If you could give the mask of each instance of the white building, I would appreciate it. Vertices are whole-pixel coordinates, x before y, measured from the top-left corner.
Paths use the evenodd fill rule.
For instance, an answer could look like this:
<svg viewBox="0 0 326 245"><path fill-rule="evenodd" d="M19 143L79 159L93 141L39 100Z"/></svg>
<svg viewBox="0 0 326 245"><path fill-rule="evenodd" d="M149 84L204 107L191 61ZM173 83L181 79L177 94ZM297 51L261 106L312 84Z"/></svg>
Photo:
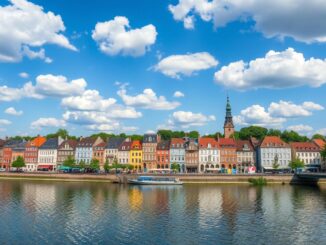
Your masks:
<svg viewBox="0 0 326 245"><path fill-rule="evenodd" d="M290 145L281 140L280 137L274 136L266 136L262 142L261 143L258 149L258 170L265 171L273 169L273 165L276 163L279 167L279 169L285 169L289 168L289 163L291 160L291 149Z"/></svg>
<svg viewBox="0 0 326 245"><path fill-rule="evenodd" d="M130 162L130 154L131 146L132 144L131 139L128 138L121 144L118 150L118 163L123 164L129 164Z"/></svg>
<svg viewBox="0 0 326 245"><path fill-rule="evenodd" d="M292 156L293 160L296 158L301 160L307 166L311 165L315 165L320 167L321 163L321 158L319 146L312 142L295 142L290 144L292 149Z"/></svg>
<svg viewBox="0 0 326 245"><path fill-rule="evenodd" d="M44 144L39 147L38 152L38 162L37 169L40 170L44 170L55 171L57 168L57 150L59 145L63 142L63 140L60 136L59 138L51 138L47 140Z"/></svg>
<svg viewBox="0 0 326 245"><path fill-rule="evenodd" d="M237 160L237 169L239 173L248 173L249 171L249 167L255 167L256 165L256 153L252 144L249 140L236 140L237 150L236 148Z"/></svg>
<svg viewBox="0 0 326 245"><path fill-rule="evenodd" d="M185 172L185 150L184 143L185 143L184 139L180 138L172 138L170 144L170 167L171 169L171 164L176 163L180 166L180 172Z"/></svg>
<svg viewBox="0 0 326 245"><path fill-rule="evenodd" d="M86 164L90 164L93 156L93 147L104 141L99 137L95 139L91 137L86 137L88 138L81 138L79 142L77 144L75 152L75 159L77 164L81 163L79 162L83 162Z"/></svg>
<svg viewBox="0 0 326 245"><path fill-rule="evenodd" d="M218 146L218 142L215 139L211 138L199 138L199 172L205 172L218 171L220 168L220 151Z"/></svg>
<svg viewBox="0 0 326 245"><path fill-rule="evenodd" d="M120 145L124 142L125 139L123 138L110 138L107 143L104 153L105 162L107 160L109 164L112 164L116 158L117 161L118 159L118 153Z"/></svg>

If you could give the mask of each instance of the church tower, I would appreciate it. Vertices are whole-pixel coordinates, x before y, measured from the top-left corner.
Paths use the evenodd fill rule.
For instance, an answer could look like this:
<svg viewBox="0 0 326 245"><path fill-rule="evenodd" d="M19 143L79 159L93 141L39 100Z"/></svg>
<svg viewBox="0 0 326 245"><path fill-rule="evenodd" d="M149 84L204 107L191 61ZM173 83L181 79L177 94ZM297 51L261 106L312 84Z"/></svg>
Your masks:
<svg viewBox="0 0 326 245"><path fill-rule="evenodd" d="M224 126L224 137L226 138L230 138L234 133L234 126L232 117L230 101L229 102L229 97L227 97L226 112Z"/></svg>

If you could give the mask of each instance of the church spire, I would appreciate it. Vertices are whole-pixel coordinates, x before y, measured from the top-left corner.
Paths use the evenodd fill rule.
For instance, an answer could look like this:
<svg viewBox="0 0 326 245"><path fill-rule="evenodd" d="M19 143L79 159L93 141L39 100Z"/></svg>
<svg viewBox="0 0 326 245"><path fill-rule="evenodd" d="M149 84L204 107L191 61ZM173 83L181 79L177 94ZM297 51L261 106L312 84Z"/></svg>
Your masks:
<svg viewBox="0 0 326 245"><path fill-rule="evenodd" d="M229 96L227 96L226 111L224 126L224 134L225 138L229 138L230 136L234 134L234 127L232 115L231 106L229 98Z"/></svg>

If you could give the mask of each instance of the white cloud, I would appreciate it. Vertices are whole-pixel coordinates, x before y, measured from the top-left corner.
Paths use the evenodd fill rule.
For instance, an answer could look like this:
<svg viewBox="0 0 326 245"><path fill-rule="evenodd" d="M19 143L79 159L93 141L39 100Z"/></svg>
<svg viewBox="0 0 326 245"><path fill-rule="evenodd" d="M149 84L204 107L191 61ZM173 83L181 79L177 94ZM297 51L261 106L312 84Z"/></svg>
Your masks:
<svg viewBox="0 0 326 245"><path fill-rule="evenodd" d="M28 78L29 76L29 74L25 72L21 72L20 74L19 72L19 76L22 78Z"/></svg>
<svg viewBox="0 0 326 245"><path fill-rule="evenodd" d="M40 75L36 78L36 82L35 89L37 93L44 96L57 97L61 97L75 95L79 95L83 93L87 85L87 82L82 78L70 81L70 83L66 77L60 75L56 76L51 74L46 74L48 75Z"/></svg>
<svg viewBox="0 0 326 245"><path fill-rule="evenodd" d="M234 21L254 21L254 29L264 34L267 38L278 37L278 38L291 37L296 40L309 43L312 42L326 42L326 30L325 26L319 23L326 23L326 2L318 0L263 0L211 0L179 0L178 5L169 5L169 9L172 14L174 19L178 21L183 21L185 28L192 29L194 26L195 15L197 15L204 21L214 23L215 28L222 27Z"/></svg>
<svg viewBox="0 0 326 245"><path fill-rule="evenodd" d="M13 88L6 86L0 86L0 101L7 101L20 100L20 99L25 97L29 98L33 98L40 99L44 97L40 95L35 92L35 89L31 82L27 82L22 88Z"/></svg>
<svg viewBox="0 0 326 245"><path fill-rule="evenodd" d="M23 111L19 110L21 111L17 111L14 107L10 107L8 108L4 111L5 113L10 115L19 116L23 114Z"/></svg>
<svg viewBox="0 0 326 245"><path fill-rule="evenodd" d="M313 128L311 126L307 125L300 124L298 125L294 125L287 127L288 130L292 130L300 133L305 133L313 131Z"/></svg>
<svg viewBox="0 0 326 245"><path fill-rule="evenodd" d="M301 105L294 104L293 102L289 101L282 101L282 100L277 103L273 102L269 105L268 111L271 116L282 117L293 117L308 116L313 115L311 111L316 110L323 110L324 108L320 105L313 102L305 102Z"/></svg>
<svg viewBox="0 0 326 245"><path fill-rule="evenodd" d="M242 90L250 89L267 88L271 89L297 87L302 86L319 87L326 83L326 60L316 59L315 58L305 59L302 53L298 53L293 48L289 48L283 52L269 51L264 58L258 58L247 63L241 60L222 67L220 70L215 73L215 79L216 83L224 85L226 87Z"/></svg>
<svg viewBox="0 0 326 245"><path fill-rule="evenodd" d="M326 128L322 128L318 130L317 129L316 134L320 134L326 136Z"/></svg>
<svg viewBox="0 0 326 245"><path fill-rule="evenodd" d="M272 117L265 109L265 108L259 105L253 105L245 109L241 110L240 115L234 117L234 122L235 124L244 126L253 125L271 127L275 127L279 128L286 120L285 118L277 117Z"/></svg>
<svg viewBox="0 0 326 245"><path fill-rule="evenodd" d="M50 117L51 118L40 118L35 121L34 120L31 124L31 128L40 130L41 129L47 127L51 127L55 128L64 127L66 126L66 122L64 120Z"/></svg>
<svg viewBox="0 0 326 245"><path fill-rule="evenodd" d="M62 99L62 106L71 110L87 110L104 111L108 109L111 106L116 103L116 100L112 98L104 99L102 97L97 90L87 90L81 95L77 96L73 96L67 97Z"/></svg>
<svg viewBox="0 0 326 245"><path fill-rule="evenodd" d="M183 93L180 91L176 91L173 96L177 98L182 97L186 96L183 94L185 93Z"/></svg>
<svg viewBox="0 0 326 245"><path fill-rule="evenodd" d="M206 52L197 53L182 55L172 55L167 57L160 60L158 64L154 66L154 70L162 73L167 76L179 79L181 75L190 76L199 71L204 70L217 66L218 62L213 56Z"/></svg>
<svg viewBox="0 0 326 245"><path fill-rule="evenodd" d="M180 105L180 103L175 101L167 101L165 97L163 96L157 96L155 92L152 89L148 88L144 89L143 93L133 96L127 95L127 91L124 89L120 89L117 93L121 98L126 105L130 106L139 107L147 109L160 110L170 110L174 109Z"/></svg>
<svg viewBox="0 0 326 245"><path fill-rule="evenodd" d="M10 125L11 123L11 121L4 119L0 119L0 125Z"/></svg>
<svg viewBox="0 0 326 245"><path fill-rule="evenodd" d="M95 124L86 126L86 128L92 131L105 132L118 132L116 131L125 132L134 132L138 130L138 128L133 126L123 126L118 123L119 122L113 122L115 123L107 124L101 124L97 125Z"/></svg>
<svg viewBox="0 0 326 245"><path fill-rule="evenodd" d="M38 51L33 51L29 48L33 47L34 49L42 46L46 44L54 44L75 51L77 50L62 33L66 29L60 15L56 15L52 12L44 12L43 8L30 2L23 0L10 0L11 4L0 8L0 21L1 25L0 32L0 61L5 62L17 62L21 60L23 56L27 56L31 58L39 58L43 59L47 62L50 62L49 58L45 57L45 52L43 48Z"/></svg>
<svg viewBox="0 0 326 245"><path fill-rule="evenodd" d="M155 26L151 24L145 26L141 28L135 29L131 29L129 24L129 20L125 17L121 16L116 16L113 20L102 22L97 23L92 33L92 38L96 41L99 46L99 49L104 53L111 56L120 54L134 56L134 57L143 55L149 50L150 46L155 43L157 34Z"/></svg>
<svg viewBox="0 0 326 245"><path fill-rule="evenodd" d="M180 127L183 128L187 128L195 126L202 126L212 121L215 121L216 119L214 115L205 115L201 113L195 113L188 111L176 111L171 115L166 124L158 126L158 129L175 129Z"/></svg>

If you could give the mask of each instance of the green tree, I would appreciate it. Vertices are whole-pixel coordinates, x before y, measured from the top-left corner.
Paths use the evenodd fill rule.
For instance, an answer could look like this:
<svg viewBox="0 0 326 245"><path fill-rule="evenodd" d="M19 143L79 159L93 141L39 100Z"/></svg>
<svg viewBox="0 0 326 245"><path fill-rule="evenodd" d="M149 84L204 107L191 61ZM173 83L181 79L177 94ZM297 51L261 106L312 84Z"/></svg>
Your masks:
<svg viewBox="0 0 326 245"><path fill-rule="evenodd" d="M117 175L118 168L120 168L120 166L119 166L117 158L115 157L112 164L112 168L114 168Z"/></svg>
<svg viewBox="0 0 326 245"><path fill-rule="evenodd" d="M282 133L281 130L275 129L269 129L267 133L268 136L279 136L280 137Z"/></svg>
<svg viewBox="0 0 326 245"><path fill-rule="evenodd" d="M68 156L68 158L63 162L63 166L72 168L73 167L76 165L75 160L72 156Z"/></svg>
<svg viewBox="0 0 326 245"><path fill-rule="evenodd" d="M312 137L312 139L319 139L326 140L325 138L326 137L320 134L314 134Z"/></svg>
<svg viewBox="0 0 326 245"><path fill-rule="evenodd" d="M194 138L195 139L199 137L199 132L197 131L191 131L188 133L188 137L190 138Z"/></svg>
<svg viewBox="0 0 326 245"><path fill-rule="evenodd" d="M302 136L300 135L296 132L292 130L290 131L289 131L286 130L282 132L281 136L282 140L284 140L286 142L305 142L309 140L306 136Z"/></svg>
<svg viewBox="0 0 326 245"><path fill-rule="evenodd" d="M175 171L175 173L180 171L180 165L176 163L172 163L171 165L171 169L172 169L174 173Z"/></svg>
<svg viewBox="0 0 326 245"><path fill-rule="evenodd" d="M127 165L128 170L132 171L134 169L134 165L130 164Z"/></svg>
<svg viewBox="0 0 326 245"><path fill-rule="evenodd" d="M20 169L24 167L25 167L25 162L23 157L22 156L18 156L16 160L12 162L12 167L14 167L18 169Z"/></svg>
<svg viewBox="0 0 326 245"><path fill-rule="evenodd" d="M172 137L172 131L170 130L158 130L158 132L157 132L161 137L162 140L170 140Z"/></svg>
<svg viewBox="0 0 326 245"><path fill-rule="evenodd" d="M240 130L239 134L239 138L243 140L249 140L251 136L256 138L260 140L264 138L266 135L268 131L267 129L262 127L256 126L252 126L248 127L245 127Z"/></svg>
<svg viewBox="0 0 326 245"><path fill-rule="evenodd" d="M92 159L90 163L90 169L94 171L98 171L100 169L99 160L97 159Z"/></svg>
<svg viewBox="0 0 326 245"><path fill-rule="evenodd" d="M85 169L86 165L84 160L81 160L78 165L80 169L86 170Z"/></svg>
<svg viewBox="0 0 326 245"><path fill-rule="evenodd" d="M239 140L240 138L240 132L239 131L235 131L234 134L230 135L230 138L234 138L235 140Z"/></svg>
<svg viewBox="0 0 326 245"><path fill-rule="evenodd" d="M110 170L110 167L108 161L109 160L106 160L104 165L104 169L107 174Z"/></svg>
<svg viewBox="0 0 326 245"><path fill-rule="evenodd" d="M295 170L299 168L303 168L304 166L304 162L301 160L297 158L289 162L289 167L293 170Z"/></svg>

